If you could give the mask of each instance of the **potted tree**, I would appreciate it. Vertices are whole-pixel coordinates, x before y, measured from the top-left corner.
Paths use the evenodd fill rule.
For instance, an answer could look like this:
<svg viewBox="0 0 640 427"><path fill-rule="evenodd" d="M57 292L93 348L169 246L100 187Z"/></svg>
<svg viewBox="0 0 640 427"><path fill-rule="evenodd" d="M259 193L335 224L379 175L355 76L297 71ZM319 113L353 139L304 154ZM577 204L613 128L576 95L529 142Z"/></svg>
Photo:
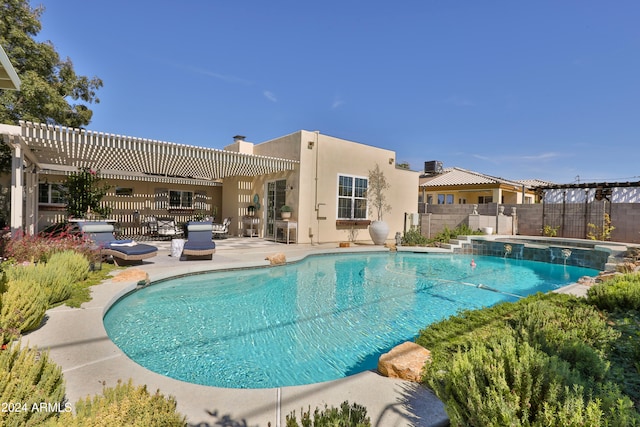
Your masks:
<svg viewBox="0 0 640 427"><path fill-rule="evenodd" d="M369 227L369 233L375 245L383 245L385 242L389 233L389 226L383 219L383 213L391 211L391 206L386 201L385 191L389 188L389 184L378 164L376 164L375 168L369 171L367 193L367 197L369 204L369 213L375 213L376 219L372 221Z"/></svg>
<svg viewBox="0 0 640 427"><path fill-rule="evenodd" d="M283 220L287 220L290 219L292 213L292 209L291 207L287 205L283 205L280 209L281 217Z"/></svg>

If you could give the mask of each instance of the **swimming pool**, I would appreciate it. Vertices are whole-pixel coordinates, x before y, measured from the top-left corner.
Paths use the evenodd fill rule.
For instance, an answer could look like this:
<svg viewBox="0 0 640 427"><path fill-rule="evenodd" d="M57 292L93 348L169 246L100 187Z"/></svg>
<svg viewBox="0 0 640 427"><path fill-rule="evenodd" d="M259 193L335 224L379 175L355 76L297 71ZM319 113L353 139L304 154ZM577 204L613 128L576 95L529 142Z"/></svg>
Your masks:
<svg viewBox="0 0 640 427"><path fill-rule="evenodd" d="M266 388L322 382L376 368L379 355L401 342L413 339L422 328L466 308L478 308L504 301L513 301L524 295L556 289L587 275L596 275L599 271L585 268L493 257L475 257L476 267L470 266L472 256L401 253L366 253L312 256L285 266L216 272L175 278L132 292L115 303L104 316L104 325L111 339L133 360L152 371L181 380L204 385L233 388Z"/></svg>

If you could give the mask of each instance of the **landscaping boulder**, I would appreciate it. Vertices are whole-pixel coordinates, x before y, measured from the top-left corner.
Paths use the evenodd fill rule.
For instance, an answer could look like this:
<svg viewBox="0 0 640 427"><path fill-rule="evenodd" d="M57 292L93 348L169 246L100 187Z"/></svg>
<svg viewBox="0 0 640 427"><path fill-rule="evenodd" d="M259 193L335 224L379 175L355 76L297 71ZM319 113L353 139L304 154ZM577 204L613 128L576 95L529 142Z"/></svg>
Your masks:
<svg viewBox="0 0 640 427"><path fill-rule="evenodd" d="M380 374L392 378L398 378L410 381L420 382L424 365L430 358L430 351L419 345L413 342L405 342L393 348L390 352L382 355L379 359L377 370Z"/></svg>
<svg viewBox="0 0 640 427"><path fill-rule="evenodd" d="M275 253L277 254L269 255L264 259L270 261L270 265L281 265L286 263L286 257L284 253Z"/></svg>

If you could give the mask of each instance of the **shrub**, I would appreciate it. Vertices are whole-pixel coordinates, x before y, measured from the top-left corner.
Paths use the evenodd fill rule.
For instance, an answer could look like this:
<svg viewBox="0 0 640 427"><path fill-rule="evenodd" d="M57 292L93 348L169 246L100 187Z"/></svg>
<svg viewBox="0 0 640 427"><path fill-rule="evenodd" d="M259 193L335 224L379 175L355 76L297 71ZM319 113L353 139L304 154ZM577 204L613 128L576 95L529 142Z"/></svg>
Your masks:
<svg viewBox="0 0 640 427"><path fill-rule="evenodd" d="M447 242L460 236L467 235L479 235L483 233L478 230L472 230L469 226L465 224L461 224L452 230L445 226L442 232L438 233L434 238L434 241L441 242Z"/></svg>
<svg viewBox="0 0 640 427"><path fill-rule="evenodd" d="M622 275L615 276L609 280L595 285L588 290L587 297L589 302L604 310L625 309L629 309L640 310L640 274L630 273Z"/></svg>
<svg viewBox="0 0 640 427"><path fill-rule="evenodd" d="M524 301L519 305L519 309L509 321L510 326L518 335L519 339L541 350L550 355L556 355L568 362L585 376L599 381L604 378L609 368L609 364L604 357L605 353L620 335L605 322L596 309L571 296L565 295L552 295L529 301Z"/></svg>
<svg viewBox="0 0 640 427"><path fill-rule="evenodd" d="M53 253L48 262L30 266L16 265L9 267L6 271L9 278L23 280L40 287L44 289L47 295L49 305L53 304L66 300L71 294L74 284L87 278L89 271L89 262L83 255L69 251Z"/></svg>
<svg viewBox="0 0 640 427"><path fill-rule="evenodd" d="M613 396L605 400L586 392L579 375L569 364L555 356L550 356L526 343L520 342L506 334L481 342L476 342L465 352L460 351L452 356L444 353L432 354L433 360L426 370L426 382L445 403L447 412L453 425L522 425L545 426L589 425L626 425L624 420L640 421L634 411L632 402L614 387L607 389Z"/></svg>
<svg viewBox="0 0 640 427"><path fill-rule="evenodd" d="M4 293L0 295L0 331L3 335L2 340L3 344L22 333L39 327L44 317L47 307L47 295L41 287L35 286L30 282L22 280L11 280L7 285L8 290Z"/></svg>
<svg viewBox="0 0 640 427"><path fill-rule="evenodd" d="M56 416L56 410L69 410L64 401L65 390L60 366L49 361L48 353L34 349L21 347L19 342L7 349L0 351L0 401L9 404L19 404L21 411L0 411L0 425L13 426L34 425L42 425L46 420ZM47 404L47 410L34 410L34 408L41 408L41 404Z"/></svg>
<svg viewBox="0 0 640 427"><path fill-rule="evenodd" d="M57 268L65 270L69 281L71 283L84 280L88 277L90 268L89 260L83 255L74 251L66 251L62 252L53 253L49 259L48 264L56 266Z"/></svg>
<svg viewBox="0 0 640 427"><path fill-rule="evenodd" d="M101 396L88 397L76 403L76 415L65 413L52 425L68 427L79 426L107 427L124 425L145 427L150 426L186 426L186 417L176 411L177 403L172 396L165 398L158 390L153 394L149 393L146 386L135 387L130 379L127 383L119 382L114 388L105 388Z"/></svg>
<svg viewBox="0 0 640 427"><path fill-rule="evenodd" d="M425 246L429 244L429 240L424 236L423 236L418 229L413 228L406 231L402 238L402 245L409 246Z"/></svg>
<svg viewBox="0 0 640 427"><path fill-rule="evenodd" d="M85 254L89 258L92 254L91 250L84 240L73 234L69 233L63 233L58 236L54 237L31 235L24 235L9 239L6 244L3 257L12 259L17 262L47 262L53 253L70 250Z"/></svg>
<svg viewBox="0 0 640 427"><path fill-rule="evenodd" d="M322 412L318 407L311 416L310 406L307 411L301 410L301 426L304 427L367 427L371 426L370 420L367 416L367 411L365 407L357 404L349 405L347 400L340 405L340 408L328 408L325 404L325 408ZM294 411L286 416L286 427L300 427Z"/></svg>
<svg viewBox="0 0 640 427"><path fill-rule="evenodd" d="M619 381L611 370L608 358L619 339L620 333L609 326L605 319L582 299L560 294L538 294L513 303L505 303L481 310L463 312L444 321L433 324L421 332L417 342L431 350L433 361L425 370L425 381L443 401L454 425L632 425L640 422L640 418L628 396L624 395L614 381Z"/></svg>

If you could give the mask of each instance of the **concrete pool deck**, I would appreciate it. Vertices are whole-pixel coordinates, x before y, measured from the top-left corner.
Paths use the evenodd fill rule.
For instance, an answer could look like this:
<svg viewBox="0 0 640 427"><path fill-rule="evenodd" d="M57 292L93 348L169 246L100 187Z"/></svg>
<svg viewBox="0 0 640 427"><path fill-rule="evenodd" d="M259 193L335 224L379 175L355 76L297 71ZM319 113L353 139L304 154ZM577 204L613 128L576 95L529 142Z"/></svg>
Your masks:
<svg viewBox="0 0 640 427"><path fill-rule="evenodd" d="M131 378L135 385L146 384L150 392L160 389L161 394L174 396L177 401L177 410L186 416L190 425L210 426L215 425L234 425L268 427L284 426L286 416L294 410L300 418L300 410L327 406L338 406L345 400L365 406L373 426L433 426L448 425L448 418L442 404L431 391L415 383L387 378L370 371L333 381L309 385L266 389L229 389L197 385L169 378L142 367L127 357L108 337L103 324L103 317L108 307L121 296L134 289L140 278L133 275L124 281L117 275L91 288L92 300L78 309L61 306L48 310L44 326L23 336L22 344L50 350L50 359L62 367L68 400L73 406L80 399L102 393L103 386L112 387L120 380L126 382ZM212 260L182 261L170 256L170 242L150 242L159 247L158 255L145 261L142 265L128 267L126 271L130 273L135 269L148 273L151 283L173 276L212 270L268 265L265 256L283 252L289 261L298 260L309 254L354 251L378 251L387 249L362 244L351 248L338 248L336 243L316 245L288 245L250 238L231 238L216 241L217 251Z"/></svg>

